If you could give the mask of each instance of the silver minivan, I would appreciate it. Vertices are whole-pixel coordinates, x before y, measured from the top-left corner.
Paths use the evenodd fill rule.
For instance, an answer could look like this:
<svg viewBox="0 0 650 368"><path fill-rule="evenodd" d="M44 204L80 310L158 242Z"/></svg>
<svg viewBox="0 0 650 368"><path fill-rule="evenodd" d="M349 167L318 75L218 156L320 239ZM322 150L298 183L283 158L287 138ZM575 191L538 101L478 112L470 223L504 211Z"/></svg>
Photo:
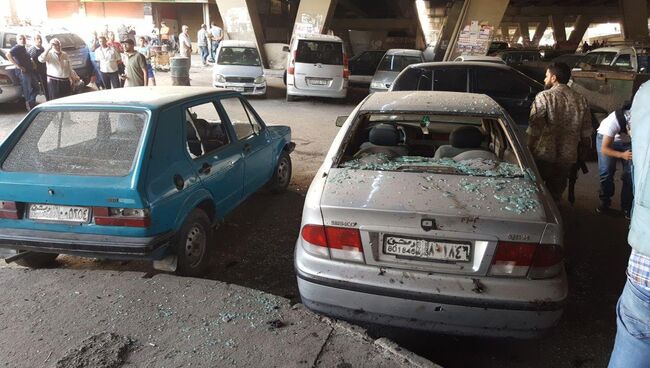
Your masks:
<svg viewBox="0 0 650 368"><path fill-rule="evenodd" d="M298 96L309 96L335 98L345 98L347 93L349 74L347 59L341 38L329 35L310 34L295 36L291 41L287 67L287 101L292 101Z"/></svg>
<svg viewBox="0 0 650 368"><path fill-rule="evenodd" d="M422 51L411 49L389 49L380 62L370 84L370 93L377 92L384 92L388 90L400 72L409 65L424 62L424 57Z"/></svg>

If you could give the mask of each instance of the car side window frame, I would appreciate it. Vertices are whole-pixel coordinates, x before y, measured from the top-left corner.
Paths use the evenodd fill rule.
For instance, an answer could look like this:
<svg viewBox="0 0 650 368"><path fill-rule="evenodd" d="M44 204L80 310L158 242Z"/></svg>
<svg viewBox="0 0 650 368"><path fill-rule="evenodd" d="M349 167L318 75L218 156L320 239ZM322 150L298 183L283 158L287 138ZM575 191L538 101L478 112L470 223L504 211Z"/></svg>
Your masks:
<svg viewBox="0 0 650 368"><path fill-rule="evenodd" d="M232 134L232 135L236 141L241 142L248 140L252 138L260 135L266 130L266 126L255 111L254 116L256 121L260 127L260 131L256 133L252 123L250 115L254 110L242 96L237 95L229 95L221 96L218 100L217 104L218 108L222 114L222 120L225 116ZM222 103L223 100L232 98L237 99L240 103L243 109L246 114L247 118L253 132L253 133L245 137L239 138L236 131L234 126L227 112Z"/></svg>
<svg viewBox="0 0 650 368"><path fill-rule="evenodd" d="M205 157L206 156L220 151L232 145L234 141L232 134L224 120L224 116L220 110L215 98L208 99L190 102L179 106L179 111L182 116L183 127L182 128L182 143L184 152L190 160L195 161ZM186 117L190 114L189 109L192 107L203 105L208 103L212 104L221 120L222 126L228 140L228 142L210 151L204 151L200 156L194 157L191 156L188 146L188 142L187 129L185 125L186 121ZM203 142L199 134L194 121L191 121L203 150L205 149Z"/></svg>

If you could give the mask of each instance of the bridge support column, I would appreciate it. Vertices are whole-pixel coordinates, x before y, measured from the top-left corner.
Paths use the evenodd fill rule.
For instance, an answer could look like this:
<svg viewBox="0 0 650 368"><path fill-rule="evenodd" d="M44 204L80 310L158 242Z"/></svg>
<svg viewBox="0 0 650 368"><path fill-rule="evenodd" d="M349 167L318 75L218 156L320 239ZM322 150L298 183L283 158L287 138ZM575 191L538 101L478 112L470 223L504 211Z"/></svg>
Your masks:
<svg viewBox="0 0 650 368"><path fill-rule="evenodd" d="M619 6L622 16L622 29L625 40L646 40L649 38L648 25L648 12L647 7L648 5L646 0L619 0Z"/></svg>
<svg viewBox="0 0 650 368"><path fill-rule="evenodd" d="M337 0L300 0L294 25L292 35L299 34L322 34L327 32L332 17L337 4Z"/></svg>
<svg viewBox="0 0 650 368"><path fill-rule="evenodd" d="M553 33L556 44L562 43L566 41L566 37L565 22L563 15L552 15L551 20L553 29Z"/></svg>
<svg viewBox="0 0 650 368"><path fill-rule="evenodd" d="M256 0L215 0L224 25L224 30L228 39L251 41L256 42L261 57L265 65L268 66L264 49L265 42L263 29L259 17Z"/></svg>
<svg viewBox="0 0 650 368"><path fill-rule="evenodd" d="M531 42L533 46L537 47L539 44L548 26L549 22L547 18L545 21L540 21L537 26L535 32L535 33Z"/></svg>
<svg viewBox="0 0 650 368"><path fill-rule="evenodd" d="M591 22L591 17L584 15L578 15L574 25L574 28L569 37L568 43L572 48L574 44L576 49L577 48L585 34Z"/></svg>

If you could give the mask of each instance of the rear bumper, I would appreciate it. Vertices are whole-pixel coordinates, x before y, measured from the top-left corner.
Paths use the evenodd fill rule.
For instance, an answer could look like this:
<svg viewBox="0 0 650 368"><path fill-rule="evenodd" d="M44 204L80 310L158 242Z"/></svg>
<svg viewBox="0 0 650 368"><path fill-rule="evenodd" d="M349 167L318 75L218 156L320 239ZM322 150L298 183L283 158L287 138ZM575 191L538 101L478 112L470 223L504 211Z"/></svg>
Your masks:
<svg viewBox="0 0 650 368"><path fill-rule="evenodd" d="M297 88L293 85L287 85L287 94L293 96L319 97L336 98L345 98L347 95L347 82L342 89L331 89L301 88Z"/></svg>
<svg viewBox="0 0 650 368"><path fill-rule="evenodd" d="M2 228L0 232L0 248L5 248L17 250L29 250L39 252L67 254L89 257L97 257L119 259L125 259L154 260L163 258L174 234L166 233L151 237L129 237L74 233L33 230Z"/></svg>

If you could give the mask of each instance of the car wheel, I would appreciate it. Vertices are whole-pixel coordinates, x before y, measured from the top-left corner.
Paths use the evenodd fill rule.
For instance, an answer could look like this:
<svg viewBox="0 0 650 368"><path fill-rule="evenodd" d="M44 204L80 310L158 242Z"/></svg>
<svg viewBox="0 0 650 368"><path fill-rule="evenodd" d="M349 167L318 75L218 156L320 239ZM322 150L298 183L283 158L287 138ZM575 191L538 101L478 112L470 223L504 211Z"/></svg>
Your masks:
<svg viewBox="0 0 650 368"><path fill-rule="evenodd" d="M52 253L32 252L30 251L29 253L20 258L15 261L16 264L33 269L44 268L51 266L55 264L55 259L60 255L56 253ZM20 254L25 251L19 251Z"/></svg>
<svg viewBox="0 0 650 368"><path fill-rule="evenodd" d="M292 164L291 159L289 153L283 152L280 156L272 178L269 184L269 189L271 192L278 193L285 191L289 185L292 173Z"/></svg>
<svg viewBox="0 0 650 368"><path fill-rule="evenodd" d="M213 231L208 216L203 210L195 209L190 214L183 225L179 234L176 246L177 264L176 274L184 276L197 277L202 276L207 272L212 260L213 238Z"/></svg>

